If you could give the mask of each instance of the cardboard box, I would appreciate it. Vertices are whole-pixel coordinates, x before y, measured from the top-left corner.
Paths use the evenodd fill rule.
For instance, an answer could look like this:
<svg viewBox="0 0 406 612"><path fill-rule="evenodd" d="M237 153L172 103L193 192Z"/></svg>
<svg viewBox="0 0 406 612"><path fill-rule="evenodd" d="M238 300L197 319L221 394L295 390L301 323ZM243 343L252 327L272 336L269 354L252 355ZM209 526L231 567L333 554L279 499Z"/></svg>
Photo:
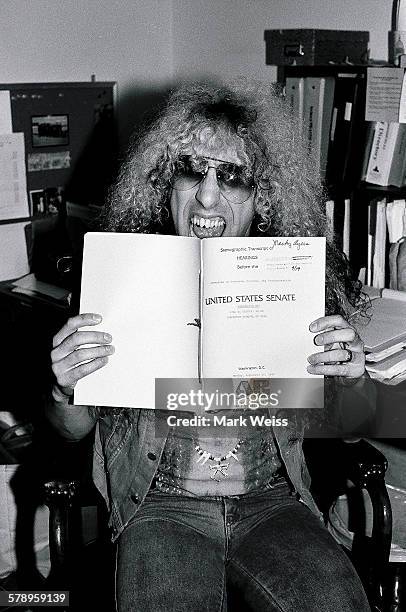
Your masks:
<svg viewBox="0 0 406 612"><path fill-rule="evenodd" d="M332 62L337 63L349 62L358 65L368 63L368 54L369 32L362 31L329 30L307 29L290 29L286 30L265 30L264 35L266 46L266 64L279 66L292 65L327 65Z"/></svg>

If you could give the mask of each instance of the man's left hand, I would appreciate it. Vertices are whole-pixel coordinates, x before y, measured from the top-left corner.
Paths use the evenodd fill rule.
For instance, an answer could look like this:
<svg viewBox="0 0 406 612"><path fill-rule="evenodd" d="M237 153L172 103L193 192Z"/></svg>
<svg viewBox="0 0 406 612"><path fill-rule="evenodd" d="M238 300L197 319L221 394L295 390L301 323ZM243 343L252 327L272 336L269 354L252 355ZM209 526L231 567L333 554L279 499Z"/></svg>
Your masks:
<svg viewBox="0 0 406 612"><path fill-rule="evenodd" d="M340 315L331 315L317 319L310 324L309 328L311 332L315 333L314 342L317 346L324 346L324 351L312 354L307 358L310 364L307 368L307 371L312 374L316 374L356 379L362 377L365 372L365 355L362 341L353 327Z"/></svg>

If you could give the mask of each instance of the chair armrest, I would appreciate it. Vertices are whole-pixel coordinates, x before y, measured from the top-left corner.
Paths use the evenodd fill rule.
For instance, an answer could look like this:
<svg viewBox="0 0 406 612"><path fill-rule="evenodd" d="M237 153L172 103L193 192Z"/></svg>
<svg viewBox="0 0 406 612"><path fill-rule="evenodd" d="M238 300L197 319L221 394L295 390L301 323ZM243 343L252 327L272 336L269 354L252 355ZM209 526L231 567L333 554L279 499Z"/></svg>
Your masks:
<svg viewBox="0 0 406 612"><path fill-rule="evenodd" d="M47 582L49 587L69 590L75 553L80 536L80 518L79 481L52 480L44 483L45 502L49 509L49 538L51 569Z"/></svg>
<svg viewBox="0 0 406 612"><path fill-rule="evenodd" d="M357 486L363 488L367 488L370 484L378 482L384 482L385 474L388 466L388 462L383 454L373 446L365 440L362 439L354 442L344 441L342 445L343 449L344 465L345 476L349 478Z"/></svg>
<svg viewBox="0 0 406 612"><path fill-rule="evenodd" d="M370 579L370 587L374 594L373 599L377 609L381 609L383 600L383 588L385 573L389 560L392 536L392 511L389 496L385 484L385 474L388 466L388 462L383 454L365 440L360 440L355 442L343 442L344 471L346 477L352 481L357 488L366 490L370 496L373 512L373 517L371 543L372 547L371 558L373 567ZM353 550L354 556L360 555L357 534L354 537Z"/></svg>

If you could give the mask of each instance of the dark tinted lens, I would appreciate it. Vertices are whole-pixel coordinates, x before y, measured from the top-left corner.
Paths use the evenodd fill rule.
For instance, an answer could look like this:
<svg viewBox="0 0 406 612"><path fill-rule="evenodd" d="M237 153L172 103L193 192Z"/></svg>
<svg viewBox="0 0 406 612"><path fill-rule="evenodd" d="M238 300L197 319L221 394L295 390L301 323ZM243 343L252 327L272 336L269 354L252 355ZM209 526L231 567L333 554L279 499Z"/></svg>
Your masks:
<svg viewBox="0 0 406 612"><path fill-rule="evenodd" d="M230 202L241 203L247 200L251 195L253 187L252 177L244 167L233 164L221 164L217 169L217 178L220 189L223 194Z"/></svg>
<svg viewBox="0 0 406 612"><path fill-rule="evenodd" d="M174 171L171 178L171 184L176 189L183 190L181 189L187 190L197 185L203 179L204 172L199 172L199 168L193 163L190 157L184 156L177 160L174 165Z"/></svg>
<svg viewBox="0 0 406 612"><path fill-rule="evenodd" d="M221 164L217 169L217 177L220 182L225 185L229 186L231 188L238 188L242 187L251 186L251 178L246 173L244 168L233 164Z"/></svg>

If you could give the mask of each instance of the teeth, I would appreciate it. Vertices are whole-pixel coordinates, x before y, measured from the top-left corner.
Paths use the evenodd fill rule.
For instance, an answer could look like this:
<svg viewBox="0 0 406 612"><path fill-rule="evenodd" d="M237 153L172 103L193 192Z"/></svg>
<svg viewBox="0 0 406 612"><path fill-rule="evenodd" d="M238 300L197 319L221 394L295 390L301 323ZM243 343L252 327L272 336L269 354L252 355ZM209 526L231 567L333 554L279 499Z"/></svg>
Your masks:
<svg viewBox="0 0 406 612"><path fill-rule="evenodd" d="M191 223L192 225L196 225L203 228L216 228L225 224L224 219L218 217L210 219L200 217L196 215L194 215L191 219Z"/></svg>

